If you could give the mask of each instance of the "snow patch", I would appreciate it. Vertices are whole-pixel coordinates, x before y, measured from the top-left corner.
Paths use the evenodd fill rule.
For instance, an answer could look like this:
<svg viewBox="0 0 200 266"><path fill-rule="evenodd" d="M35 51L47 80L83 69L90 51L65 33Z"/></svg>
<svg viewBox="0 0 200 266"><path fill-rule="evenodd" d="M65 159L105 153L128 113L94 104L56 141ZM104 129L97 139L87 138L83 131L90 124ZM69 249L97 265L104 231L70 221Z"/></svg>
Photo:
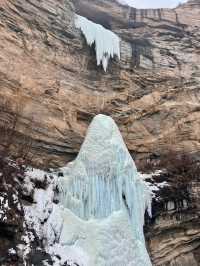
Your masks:
<svg viewBox="0 0 200 266"><path fill-rule="evenodd" d="M49 253L54 257L54 266L64 265L64 264L67 260L67 264L70 266L76 266L74 265L83 266L89 266L89 259L85 253L79 248L75 247L68 247L66 250L66 246L64 246L60 244L56 244L48 249ZM59 257L62 259L57 259L55 258Z"/></svg>
<svg viewBox="0 0 200 266"><path fill-rule="evenodd" d="M14 255L17 253L15 249L14 248L10 248L8 251L9 254Z"/></svg>
<svg viewBox="0 0 200 266"><path fill-rule="evenodd" d="M27 179L32 180L44 181L46 176L47 176L47 173L44 171L39 169L33 168L29 168L26 173L26 175Z"/></svg>
<svg viewBox="0 0 200 266"><path fill-rule="evenodd" d="M169 184L165 181L158 183L157 183L152 179L155 177L157 177L163 174L163 171L162 170L158 170L154 172L149 174L141 173L140 174L141 178L144 180L147 185L151 190L152 192L152 196L155 197L156 197L155 192L158 191L163 188L169 186ZM146 180L151 180L150 182Z"/></svg>
<svg viewBox="0 0 200 266"><path fill-rule="evenodd" d="M7 193L3 192L1 193L0 194L0 218L2 222L8 221L6 220L8 219L6 214L8 210L10 210L8 199L8 197Z"/></svg>

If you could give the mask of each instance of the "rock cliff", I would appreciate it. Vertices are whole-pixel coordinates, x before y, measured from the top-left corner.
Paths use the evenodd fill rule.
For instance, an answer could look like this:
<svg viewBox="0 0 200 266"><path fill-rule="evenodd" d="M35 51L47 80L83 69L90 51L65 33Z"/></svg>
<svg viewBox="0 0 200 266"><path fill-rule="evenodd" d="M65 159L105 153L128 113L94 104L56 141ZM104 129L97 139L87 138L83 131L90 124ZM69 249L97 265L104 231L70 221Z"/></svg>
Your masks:
<svg viewBox="0 0 200 266"><path fill-rule="evenodd" d="M111 115L119 126L130 152L139 159L154 155L158 156L170 148L180 151L190 152L198 158L200 151L200 24L200 0L190 1L173 9L140 10L120 5L113 0L25 0L2 0L0 4L0 133L0 145L4 146L5 138L4 134L11 128L15 129L11 148L14 156L26 142L30 146L29 151L36 165L58 166L73 159L79 150L89 123L95 114L102 113ZM164 204L161 212L155 214L156 223L149 224L146 233L153 262L155 266L200 265L199 252L199 202L199 183L193 183L191 187L192 203L186 207L176 208L173 200L166 200L169 210ZM97 67L94 51L87 46L82 35L74 26L74 12L84 16L111 29L121 37L121 61L112 60L106 74L101 67Z"/></svg>
<svg viewBox="0 0 200 266"><path fill-rule="evenodd" d="M159 190L156 192L157 196L155 200L153 200L153 218L149 221L147 220L145 229L147 242L153 265L160 266L187 266L192 265L196 266L200 265L200 225L199 221L200 211L200 203L199 199L200 183L195 181L187 186L179 186L179 190L173 188L175 180L168 186L161 186ZM162 180L168 180L166 176L161 174L162 175L155 178ZM159 183L157 183L158 187Z"/></svg>
<svg viewBox="0 0 200 266"><path fill-rule="evenodd" d="M140 10L119 5L114 1L92 0L74 1L45 1L1 0L0 17L1 58L0 65L0 104L1 110L0 119L1 125L13 123L13 113L18 113L18 121L15 128L17 133L15 145L20 147L23 141L28 138L31 144L36 164L61 164L72 159L76 155L83 140L88 123L95 114L102 113L111 115L118 123L131 153L140 158L162 153L170 146L179 151L187 151L198 155L200 150L199 134L200 130L199 115L200 106L199 102L200 92L199 86L200 74L200 36L199 32L200 22L200 4L198 0L189 2L174 9ZM110 64L107 74L96 65L94 53L86 44L79 30L74 27L74 11L113 30L121 37L121 61L113 60Z"/></svg>

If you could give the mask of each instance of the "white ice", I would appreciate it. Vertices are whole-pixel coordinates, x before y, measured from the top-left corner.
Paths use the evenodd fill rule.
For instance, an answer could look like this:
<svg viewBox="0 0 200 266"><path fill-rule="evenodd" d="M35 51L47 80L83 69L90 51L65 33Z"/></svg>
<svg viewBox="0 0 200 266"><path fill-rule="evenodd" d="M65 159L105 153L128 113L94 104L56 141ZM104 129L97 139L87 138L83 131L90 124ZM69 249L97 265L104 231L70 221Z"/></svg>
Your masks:
<svg viewBox="0 0 200 266"><path fill-rule="evenodd" d="M95 44L96 53L97 65L103 64L102 65L105 72L106 72L108 65L109 60L110 58L114 58L115 54L120 60L120 39L116 34L111 31L106 29L101 25L95 23L82 16L76 15L75 22L75 26L80 29L84 35L88 45L91 46Z"/></svg>
<svg viewBox="0 0 200 266"><path fill-rule="evenodd" d="M147 266L152 265L146 250L143 230L145 209L147 209L151 215L151 193L147 185L141 178L131 157L119 131L117 126L112 118L102 115L98 115L93 120L88 130L87 135L76 160L69 166L63 169L64 177L60 179L61 203L65 208L62 214L63 224L59 241L61 245L77 247L87 254L90 259L90 266L122 266L126 265L133 266Z"/></svg>

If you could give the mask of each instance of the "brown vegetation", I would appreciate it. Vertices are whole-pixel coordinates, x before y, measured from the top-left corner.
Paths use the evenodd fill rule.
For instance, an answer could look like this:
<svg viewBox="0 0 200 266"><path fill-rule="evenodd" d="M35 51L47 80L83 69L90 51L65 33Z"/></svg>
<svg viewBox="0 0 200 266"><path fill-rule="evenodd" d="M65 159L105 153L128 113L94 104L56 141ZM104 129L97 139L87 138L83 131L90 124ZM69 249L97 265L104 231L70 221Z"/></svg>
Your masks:
<svg viewBox="0 0 200 266"><path fill-rule="evenodd" d="M200 180L200 162L195 159L191 154L181 153L171 150L169 150L166 154L162 155L159 159L150 159L144 160L138 163L137 166L139 170L140 171L145 173L146 172L153 172L156 170L163 170L168 176L168 180L173 182L180 183L187 183L191 181L192 180Z"/></svg>

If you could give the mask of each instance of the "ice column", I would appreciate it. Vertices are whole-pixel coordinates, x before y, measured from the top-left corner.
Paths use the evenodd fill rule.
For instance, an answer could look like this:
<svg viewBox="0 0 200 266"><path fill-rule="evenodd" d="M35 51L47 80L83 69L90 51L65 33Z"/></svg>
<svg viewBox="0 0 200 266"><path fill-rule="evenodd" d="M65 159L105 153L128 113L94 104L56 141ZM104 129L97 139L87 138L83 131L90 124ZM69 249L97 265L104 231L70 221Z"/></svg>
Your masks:
<svg viewBox="0 0 200 266"><path fill-rule="evenodd" d="M151 215L151 192L139 175L133 160L128 151L117 126L111 117L103 115L98 115L93 120L88 130L87 135L79 153L75 161L67 167L63 169L64 173L64 177L60 179L61 202L66 209L73 213L73 221L77 216L77 220L87 224L95 221L94 238L100 239L102 232L99 237L97 231L98 226L103 224L108 229L104 235L114 234L107 239L115 239L115 234L108 230L116 224L120 228L122 235L131 235L129 242L124 244L129 246L130 250L135 249L132 255L135 254L135 264L132 257L130 259L130 264L124 264L123 259L128 258L125 254L120 266L125 265L139 265L144 266L151 265L145 246L143 230L145 209L147 209ZM69 220L69 211L65 221ZM66 224L67 231L71 227ZM81 247L85 247L84 240ZM92 225L87 229L91 231ZM116 250L116 258L119 251ZM120 222L124 226L119 226ZM83 232L87 226L85 224ZM89 249L87 242L87 251ZM64 237L68 234L65 232ZM98 248L102 245L98 244ZM94 254L93 250L90 254ZM141 259L141 263L137 262Z"/></svg>

